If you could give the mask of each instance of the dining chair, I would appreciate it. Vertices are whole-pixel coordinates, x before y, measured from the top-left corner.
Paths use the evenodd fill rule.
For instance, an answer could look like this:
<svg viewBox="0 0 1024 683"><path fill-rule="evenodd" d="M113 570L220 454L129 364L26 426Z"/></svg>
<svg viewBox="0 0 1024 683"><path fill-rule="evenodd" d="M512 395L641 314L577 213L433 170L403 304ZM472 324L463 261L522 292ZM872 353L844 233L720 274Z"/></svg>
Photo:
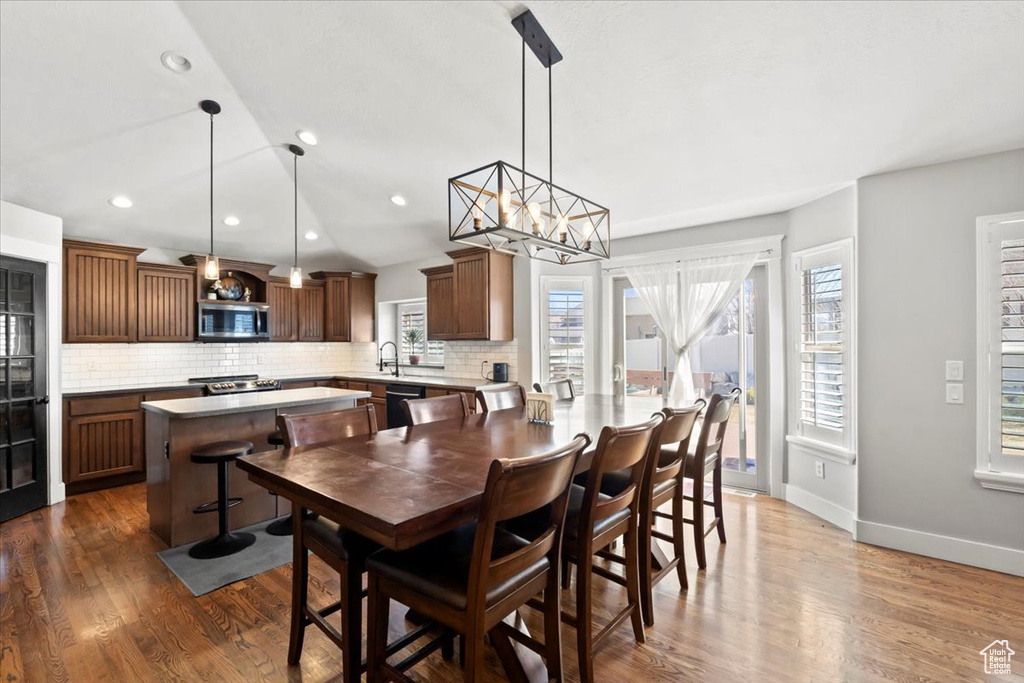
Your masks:
<svg viewBox="0 0 1024 683"><path fill-rule="evenodd" d="M659 413L665 417L658 439L651 444L656 454L649 459L648 468L640 490L639 522L641 605L645 625L654 626L653 587L675 568L682 591L688 588L684 551L685 530L683 504L683 467L697 419L706 404L702 398L693 405L682 409L664 408ZM607 473L601 483L601 493L614 496L624 490L630 483L629 471ZM657 521L660 517L672 521L671 535L657 530ZM673 556L668 558L656 543L655 538L672 543ZM658 509L671 501L671 514ZM610 551L603 551L598 555L606 557Z"/></svg>
<svg viewBox="0 0 1024 683"><path fill-rule="evenodd" d="M538 383L534 383L533 387L535 392L552 394L554 399L558 400L575 399L575 390L571 378L564 378L551 381L545 384Z"/></svg>
<svg viewBox="0 0 1024 683"><path fill-rule="evenodd" d="M570 484L577 457L590 444L590 438L581 434L568 444L543 455L491 461L477 521L405 551L380 550L368 559L369 578L368 639L368 681L410 680L402 673L421 658L416 652L397 665L388 664L385 648L391 599L464 636L465 648L464 681L478 681L482 676L484 637L488 632L505 634L546 658L549 680L562 681L560 622L559 562ZM503 623L503 619L543 591L544 640L543 644ZM546 517L537 534L527 541L503 528L500 523L540 509Z"/></svg>
<svg viewBox="0 0 1024 683"><path fill-rule="evenodd" d="M480 404L482 412L486 413L491 411L526 406L525 391L521 385L515 385L494 389L484 389L475 391L475 399Z"/></svg>
<svg viewBox="0 0 1024 683"><path fill-rule="evenodd" d="M460 393L421 399L403 400L400 405L403 412L409 424L413 426L447 419L463 418L469 415L470 411L467 398L464 393Z"/></svg>
<svg viewBox="0 0 1024 683"><path fill-rule="evenodd" d="M293 509L293 567L292 604L288 658L288 665L298 664L302 652L305 628L313 623L342 650L343 681L359 682L362 669L362 577L368 555L379 549L379 545L322 517L305 515L305 510ZM368 405L344 410L321 413L277 416L277 424L284 436L285 447L296 453L352 436L377 434L375 407ZM307 549L340 574L341 596L339 601L322 609L315 609L307 602L309 571ZM341 627L340 633L325 617L340 611Z"/></svg>
<svg viewBox="0 0 1024 683"><path fill-rule="evenodd" d="M634 636L638 643L645 642L642 620L639 574L640 569L638 524L640 491L651 458L656 455L664 415L656 412L648 422L630 426L602 428L584 486L572 484L570 491L563 547L563 562L577 565L576 598L576 615L563 613L562 620L577 630L577 647L581 682L594 682L594 654L610 634L627 619L631 619ZM626 587L627 605L594 635L593 624L592 578L594 574ZM594 555L601 553L616 539L625 536L624 557L606 556L623 566L623 577L593 563ZM628 472L628 484L616 496L600 493L601 481L607 474L620 471ZM533 537L538 520L535 512L509 523L509 530L526 537ZM563 565L562 587L569 587L569 569Z"/></svg>
<svg viewBox="0 0 1024 683"><path fill-rule="evenodd" d="M695 549L699 568L706 569L705 537L716 527L721 544L726 542L722 501L722 457L721 450L732 409L741 394L741 389L735 388L728 395L714 394L710 398L695 449L688 455L683 467L684 478L692 482L692 494L683 498L691 502L692 518L684 518L684 522L693 525ZM712 501L705 500L704 483L708 474L712 474ZM704 515L705 506L712 506L715 517L705 528Z"/></svg>

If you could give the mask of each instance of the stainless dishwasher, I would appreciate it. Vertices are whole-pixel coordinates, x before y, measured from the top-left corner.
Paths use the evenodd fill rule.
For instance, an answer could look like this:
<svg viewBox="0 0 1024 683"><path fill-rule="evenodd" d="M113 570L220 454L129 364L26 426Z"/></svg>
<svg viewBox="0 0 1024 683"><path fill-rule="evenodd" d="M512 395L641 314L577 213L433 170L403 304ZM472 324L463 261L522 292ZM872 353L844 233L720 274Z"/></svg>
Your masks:
<svg viewBox="0 0 1024 683"><path fill-rule="evenodd" d="M400 404L404 400L420 399L425 397L425 387L413 385L387 385L386 392L387 426L391 428L407 426L408 422Z"/></svg>

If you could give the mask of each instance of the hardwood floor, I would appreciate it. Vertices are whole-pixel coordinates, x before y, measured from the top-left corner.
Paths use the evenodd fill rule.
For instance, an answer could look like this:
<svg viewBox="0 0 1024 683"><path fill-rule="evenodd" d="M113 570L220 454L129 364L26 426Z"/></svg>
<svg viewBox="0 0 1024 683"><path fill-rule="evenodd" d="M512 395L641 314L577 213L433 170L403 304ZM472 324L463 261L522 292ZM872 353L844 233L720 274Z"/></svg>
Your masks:
<svg viewBox="0 0 1024 683"><path fill-rule="evenodd" d="M980 650L995 639L1007 639L1018 653L1013 676L990 677L995 681L1024 680L1024 579L856 543L847 534L790 505L761 496L751 499L727 494L725 514L729 543L722 547L711 537L707 571L697 572L691 543L687 549L690 590L681 596L674 574L655 587L656 622L643 645L636 645L628 629L619 629L596 657L597 681L972 681L984 679ZM290 575L288 565L195 599L154 554L164 546L148 531L143 484L73 496L63 503L0 525L0 679L7 681L299 681L306 683L340 680L340 653L321 633L309 628L300 667L286 667ZM436 653L411 671L416 680L460 681L461 671ZM311 597L324 603L338 591L338 577L315 558L311 562ZM595 595L597 625L616 610L624 590L598 578ZM578 681L573 632L563 628L567 680ZM488 674L499 681L496 657L487 651ZM393 608L392 629L403 626L400 607ZM530 615L531 626L540 626L539 615Z"/></svg>

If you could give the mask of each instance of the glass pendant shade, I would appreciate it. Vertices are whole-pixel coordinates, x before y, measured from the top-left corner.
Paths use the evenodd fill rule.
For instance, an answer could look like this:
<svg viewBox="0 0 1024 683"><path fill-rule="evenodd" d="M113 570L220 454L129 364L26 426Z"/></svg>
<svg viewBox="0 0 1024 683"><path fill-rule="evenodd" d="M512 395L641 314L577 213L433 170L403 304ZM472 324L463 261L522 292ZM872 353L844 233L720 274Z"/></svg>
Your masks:
<svg viewBox="0 0 1024 683"><path fill-rule="evenodd" d="M206 259L204 274L205 278L211 280L215 280L219 278L220 274L219 262L217 256L213 254L209 254Z"/></svg>
<svg viewBox="0 0 1024 683"><path fill-rule="evenodd" d="M290 286L297 289L302 288L302 271L301 267L293 266L290 272Z"/></svg>

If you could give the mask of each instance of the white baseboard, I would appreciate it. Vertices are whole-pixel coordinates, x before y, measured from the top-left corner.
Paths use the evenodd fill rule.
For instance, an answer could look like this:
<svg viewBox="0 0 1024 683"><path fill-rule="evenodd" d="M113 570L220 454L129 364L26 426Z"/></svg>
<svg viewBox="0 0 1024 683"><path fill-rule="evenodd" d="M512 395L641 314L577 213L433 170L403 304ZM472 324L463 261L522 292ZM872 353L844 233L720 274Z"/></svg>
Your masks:
<svg viewBox="0 0 1024 683"><path fill-rule="evenodd" d="M783 484L785 500L838 527L852 533L855 527L855 521L853 512L800 488L787 484Z"/></svg>
<svg viewBox="0 0 1024 683"><path fill-rule="evenodd" d="M51 482L50 487L48 501L47 505L53 505L62 502L66 499L65 490L66 486L64 482Z"/></svg>
<svg viewBox="0 0 1024 683"><path fill-rule="evenodd" d="M857 541L1000 572L1018 576L1024 576L1024 550L1002 547L920 531L860 520L856 521L856 537Z"/></svg>

